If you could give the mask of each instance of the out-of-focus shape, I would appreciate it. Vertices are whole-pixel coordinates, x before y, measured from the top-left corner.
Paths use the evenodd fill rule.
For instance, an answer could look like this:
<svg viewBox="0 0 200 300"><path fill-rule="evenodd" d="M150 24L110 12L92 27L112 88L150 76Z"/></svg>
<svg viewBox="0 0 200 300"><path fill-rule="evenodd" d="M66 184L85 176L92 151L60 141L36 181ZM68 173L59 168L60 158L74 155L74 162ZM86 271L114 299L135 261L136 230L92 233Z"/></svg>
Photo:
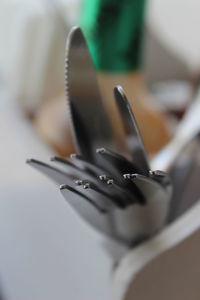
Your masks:
<svg viewBox="0 0 200 300"><path fill-rule="evenodd" d="M190 103L193 91L192 86L188 81L178 80L166 80L164 81L160 81L152 85L151 89L152 89L153 96L157 103L166 111L172 114L178 118L178 119L182 118L183 115L187 107Z"/></svg>
<svg viewBox="0 0 200 300"><path fill-rule="evenodd" d="M28 113L32 113L43 100L56 95L64 89L63 76L64 70L63 66L64 56L64 49L67 26L65 20L65 15L61 13L58 2L56 6L54 1L24 0L2 0L0 4L0 32L1 40L0 71L6 83L9 92L14 100L18 100L22 106Z"/></svg>
<svg viewBox="0 0 200 300"><path fill-rule="evenodd" d="M200 40L198 37L199 33L200 21L199 15L200 7L200 2L197 0L193 0L189 1L185 0L169 0L167 1L151 0L149 4L147 19L147 23L151 30L159 41L176 56L182 60L187 66L190 71L196 70L200 64Z"/></svg>
<svg viewBox="0 0 200 300"><path fill-rule="evenodd" d="M199 119L200 111L200 89L197 94L193 104L190 106L183 119L180 123L172 140L161 152L157 154L151 162L152 169L153 168L160 168L163 170L169 170L176 160L179 155L186 145L188 145L195 136L199 133L200 129L200 117Z"/></svg>
<svg viewBox="0 0 200 300"><path fill-rule="evenodd" d="M37 131L41 138L49 145L58 153L63 156L68 156L75 151L74 143L73 143L71 130L68 118L67 117L67 113L66 98L64 94L61 95L47 101L46 101L40 105L40 108L36 114L34 122Z"/></svg>

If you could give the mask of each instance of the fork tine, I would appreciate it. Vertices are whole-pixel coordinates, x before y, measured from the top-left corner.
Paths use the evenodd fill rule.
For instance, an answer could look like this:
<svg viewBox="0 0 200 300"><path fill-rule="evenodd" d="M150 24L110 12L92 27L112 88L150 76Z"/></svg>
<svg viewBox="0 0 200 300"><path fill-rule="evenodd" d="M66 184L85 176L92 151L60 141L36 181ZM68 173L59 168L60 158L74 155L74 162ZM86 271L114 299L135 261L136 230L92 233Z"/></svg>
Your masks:
<svg viewBox="0 0 200 300"><path fill-rule="evenodd" d="M58 157L55 157L51 158L51 161L61 164L73 174L77 177L83 179L89 179L97 181L98 179L93 176L95 175L93 175L86 170L85 170L82 168L81 168L72 162L66 159Z"/></svg>
<svg viewBox="0 0 200 300"><path fill-rule="evenodd" d="M81 168L78 166L72 163L72 162L65 158L61 157L60 157L55 156L51 158L51 161L56 162L63 164L67 166L73 170L73 169L77 169L83 171L83 168Z"/></svg>
<svg viewBox="0 0 200 300"><path fill-rule="evenodd" d="M78 211L80 210L80 205L84 210L84 206L87 211L88 207L89 206L93 206L98 213L105 213L107 212L105 208L103 208L100 206L84 193L83 193L72 187L66 184L62 184L64 185L60 185L60 188L61 192L66 200ZM76 197L75 199L74 197L72 201L70 197L69 197L68 191L72 193L72 194L77 196ZM83 199L79 200L78 201L78 197L80 197Z"/></svg>
<svg viewBox="0 0 200 300"><path fill-rule="evenodd" d="M82 156L77 154L71 154L70 158L74 161L75 161L76 165L77 163L78 165L83 167L93 174L96 174L94 175L99 176L99 174L105 173L105 170L102 168L93 163L92 163L87 160Z"/></svg>
<svg viewBox="0 0 200 300"><path fill-rule="evenodd" d="M119 176L120 176L124 173L128 173L126 172L133 173L139 173L139 171L137 167L123 156L117 153L105 148L100 148L95 151L102 156L109 164L109 168L110 166L110 164L115 168Z"/></svg>
<svg viewBox="0 0 200 300"><path fill-rule="evenodd" d="M104 208L103 210L97 206L93 202L90 198L86 198L81 192L77 194L77 190L76 190L69 186L65 185L61 185L60 190L62 194L65 199L76 212L78 214L88 223L90 224L98 230L99 230L109 236L116 239L117 240L121 240L123 239L119 236L114 227L113 222L106 210ZM76 197L73 196L75 195Z"/></svg>
<svg viewBox="0 0 200 300"><path fill-rule="evenodd" d="M115 100L119 110L126 134L128 137L128 145L130 152L132 156L133 162L137 163L139 168L142 170L144 175L147 175L150 168L147 155L141 136L133 113L129 102L121 86L117 85L114 89Z"/></svg>
<svg viewBox="0 0 200 300"><path fill-rule="evenodd" d="M48 177L57 184L59 185L63 183L73 184L74 177L69 174L66 173L59 169L35 159L30 159L25 162L33 167L38 170L42 173Z"/></svg>
<svg viewBox="0 0 200 300"><path fill-rule="evenodd" d="M159 197L161 201L165 201L166 199L169 200L171 196L171 193L163 186L154 180L151 179L139 174L125 174L123 175L125 179L125 180L129 180L133 182L140 190L144 196L147 201L149 200L147 199L154 199L154 197L155 193L157 198L158 198L158 194L161 196Z"/></svg>
<svg viewBox="0 0 200 300"><path fill-rule="evenodd" d="M114 195L111 193L109 193L108 189L103 189L98 186L92 182L86 180L79 183L81 184L79 185L83 186L84 190L83 193L89 194L91 193L95 199L97 198L98 203L102 202L102 205L110 209L114 207L124 208L126 207L125 203L126 204L122 197L121 197L118 195Z"/></svg>
<svg viewBox="0 0 200 300"><path fill-rule="evenodd" d="M122 174L130 171L130 169L133 170L133 173L136 173L137 168L136 168L124 157L110 150L103 148L99 148L101 149L97 149L97 153L100 154L103 159L105 159L109 167L113 169L111 170L115 173L117 180L123 187L127 189L138 199L142 199L144 200L140 190L138 189L136 185L127 181L125 183L122 179Z"/></svg>
<svg viewBox="0 0 200 300"><path fill-rule="evenodd" d="M120 199L121 197L126 208L127 204L128 205L135 203L137 203L137 200L134 194L129 192L122 184L121 187L118 183L111 178L105 175L100 175L99 178L101 181L107 188L112 193L113 197L118 197L120 194Z"/></svg>
<svg viewBox="0 0 200 300"><path fill-rule="evenodd" d="M104 191L102 188L102 183L103 183L99 178L99 176L95 177L83 170L66 159L58 157L53 157L51 160L65 165L71 169L74 174L81 180L77 180L77 184L79 185L83 185L86 183L90 183L90 189L96 191L96 193L101 194L104 198L106 197L108 201L108 203L112 203L120 208L125 208L127 201L127 195L126 191L123 191L123 189L119 190L118 188L118 193L117 195L116 191L108 187L108 183L105 188L105 184L104 186ZM96 171L103 171L99 168L94 166L94 170L96 167ZM92 166L92 163L88 163L89 166ZM125 198L124 193L121 191L125 192L126 196ZM85 161L82 158L81 161ZM121 193L121 198L120 196Z"/></svg>

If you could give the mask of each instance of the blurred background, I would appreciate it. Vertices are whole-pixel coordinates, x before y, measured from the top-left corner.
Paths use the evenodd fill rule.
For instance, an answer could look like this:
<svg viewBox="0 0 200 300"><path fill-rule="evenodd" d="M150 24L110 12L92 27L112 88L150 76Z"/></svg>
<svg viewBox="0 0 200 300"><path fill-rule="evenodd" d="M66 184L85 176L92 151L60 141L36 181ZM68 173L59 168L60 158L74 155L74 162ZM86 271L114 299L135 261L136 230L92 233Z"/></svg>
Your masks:
<svg viewBox="0 0 200 300"><path fill-rule="evenodd" d="M96 70L107 113L115 112L112 90L115 84L120 84L124 87L135 113L149 156L154 158L164 146L168 144L175 134L178 125L197 92L200 75L200 40L198 36L200 3L196 0L149 0L145 1L135 0L124 1L104 0L0 0L0 176L1 182L0 199L0 288L2 299L17 300L71 299L75 300L92 299L110 299L112 261L103 248L103 240L101 235L82 222L66 203L55 186L25 164L27 158L34 157L46 161L55 153L66 157L75 150L70 131L66 105L64 81L64 61L66 37L72 25L80 25L87 39ZM123 135L117 121L117 114L113 113L111 119L113 133L119 145Z"/></svg>

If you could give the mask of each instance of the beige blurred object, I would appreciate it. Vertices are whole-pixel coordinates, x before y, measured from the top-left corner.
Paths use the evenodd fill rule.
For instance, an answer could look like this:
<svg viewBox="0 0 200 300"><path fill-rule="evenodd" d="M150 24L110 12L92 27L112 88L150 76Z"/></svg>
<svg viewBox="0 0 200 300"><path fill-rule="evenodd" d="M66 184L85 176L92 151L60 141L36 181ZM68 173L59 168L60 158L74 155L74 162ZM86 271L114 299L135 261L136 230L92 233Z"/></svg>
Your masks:
<svg viewBox="0 0 200 300"><path fill-rule="evenodd" d="M168 125L168 121L166 116L153 102L147 90L144 80L144 78L141 72L132 72L130 73L117 74L115 73L99 73L98 78L101 91L104 100L104 104L109 114L111 121L112 129L116 138L121 140L123 136L122 128L120 126L120 121L119 117L115 104L113 96L113 87L118 84L119 84L123 87L130 102L140 130L144 141L145 146L149 154L153 155L169 142L170 138L170 134Z"/></svg>
<svg viewBox="0 0 200 300"><path fill-rule="evenodd" d="M113 133L118 149L125 152L124 134L120 118L114 99L113 90L114 86L120 83L122 85L128 96L139 126L147 150L150 155L153 155L169 142L170 138L170 134L168 129L166 116L153 104L151 99L146 90L143 77L140 73L118 74L120 75L100 73L98 77L99 84L105 108L109 116ZM59 97L55 98L48 102L43 104L36 115L35 124L42 138L56 150L60 155L67 156L74 151L68 114L67 115L66 98L64 94Z"/></svg>
<svg viewBox="0 0 200 300"><path fill-rule="evenodd" d="M42 139L54 149L58 153L63 156L68 156L74 152L74 145L72 139L71 131L69 122L69 118L67 108L66 99L65 95L61 95L52 99L47 102L43 103L40 108L36 113L34 123L35 121L36 128L38 132Z"/></svg>

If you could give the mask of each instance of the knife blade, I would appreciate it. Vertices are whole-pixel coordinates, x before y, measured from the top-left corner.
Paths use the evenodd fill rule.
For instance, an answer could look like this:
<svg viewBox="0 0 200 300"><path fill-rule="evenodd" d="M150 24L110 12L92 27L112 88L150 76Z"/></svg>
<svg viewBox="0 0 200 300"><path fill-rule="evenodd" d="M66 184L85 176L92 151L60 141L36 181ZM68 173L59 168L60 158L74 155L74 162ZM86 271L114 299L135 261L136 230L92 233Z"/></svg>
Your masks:
<svg viewBox="0 0 200 300"><path fill-rule="evenodd" d="M96 154L96 148L111 144L112 138L109 121L104 109L97 82L96 75L90 55L84 36L80 28L74 27L69 34L66 45L66 58L65 67L67 100L70 116L72 131L79 154L81 154L87 159L94 162L98 160L98 156Z"/></svg>

